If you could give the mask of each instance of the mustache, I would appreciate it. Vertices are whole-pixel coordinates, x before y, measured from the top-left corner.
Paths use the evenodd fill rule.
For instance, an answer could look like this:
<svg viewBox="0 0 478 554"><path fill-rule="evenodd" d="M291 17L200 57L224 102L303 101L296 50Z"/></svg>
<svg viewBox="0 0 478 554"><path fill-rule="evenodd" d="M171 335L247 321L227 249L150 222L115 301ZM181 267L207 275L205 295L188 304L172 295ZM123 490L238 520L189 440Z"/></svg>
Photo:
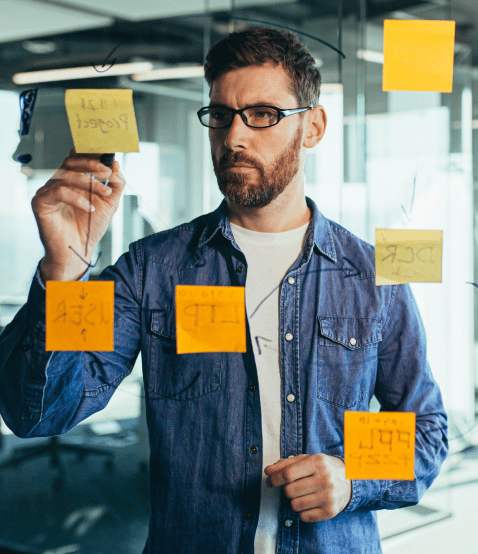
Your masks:
<svg viewBox="0 0 478 554"><path fill-rule="evenodd" d="M221 170L226 168L227 166L242 163L249 166L257 168L262 169L261 165L257 163L257 161L245 154L241 152L228 152L220 158L218 165Z"/></svg>

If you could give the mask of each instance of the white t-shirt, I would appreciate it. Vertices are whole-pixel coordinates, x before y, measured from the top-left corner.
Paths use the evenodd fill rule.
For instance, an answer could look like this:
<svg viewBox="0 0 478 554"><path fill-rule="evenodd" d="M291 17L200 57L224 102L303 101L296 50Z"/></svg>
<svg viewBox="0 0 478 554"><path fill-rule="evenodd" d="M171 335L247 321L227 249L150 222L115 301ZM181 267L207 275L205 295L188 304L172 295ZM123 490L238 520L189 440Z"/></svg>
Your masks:
<svg viewBox="0 0 478 554"><path fill-rule="evenodd" d="M246 308L258 377L262 419L263 453L263 468L280 460L281 395L281 372L279 358L279 288L287 272L301 252L309 222L294 230L276 233L265 233L252 231L231 223L231 228L236 241L245 256L247 264L247 273L245 289ZM260 511L254 546L254 554L275 554L278 528L278 512L280 500L280 487L269 489L265 484L267 476L263 473L262 478Z"/></svg>

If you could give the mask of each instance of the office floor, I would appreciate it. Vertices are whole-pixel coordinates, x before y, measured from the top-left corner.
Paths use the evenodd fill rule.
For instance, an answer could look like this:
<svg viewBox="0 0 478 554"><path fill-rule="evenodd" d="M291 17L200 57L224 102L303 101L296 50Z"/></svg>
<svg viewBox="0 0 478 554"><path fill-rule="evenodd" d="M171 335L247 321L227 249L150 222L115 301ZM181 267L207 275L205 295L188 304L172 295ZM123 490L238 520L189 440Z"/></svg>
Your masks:
<svg viewBox="0 0 478 554"><path fill-rule="evenodd" d="M17 552L52 554L141 554L146 540L149 512L148 478L146 473L139 463L137 454L138 444L134 427L137 420L125 420L121 422L122 431L113 436L92 436L87 434L87 428L78 427L61 440L79 444L86 442L90 445L110 448L114 453L114 468L108 468L102 458L92 456L80 461L75 454L67 453L62 456L66 463L66 474L63 484L56 482L57 471L51 467L47 458L39 458L0 472L0 554L3 546ZM31 439L26 442L9 434L6 438L7 447L2 450L0 462L8 456L14 446L41 443L46 439Z"/></svg>
<svg viewBox="0 0 478 554"><path fill-rule="evenodd" d="M9 468L0 472L0 554L141 554L146 539L149 516L149 504L147 474L140 462L141 458L137 432L137 419L123 420L116 434L93 434L87 426L80 426L60 439L65 442L111 448L114 453L114 469L108 468L103 459L92 456L80 461L75 454L65 453L66 476L63 483L57 483L57 473L46 458L29 461L15 468ZM476 528L478 481L478 453L471 452L466 455L455 455L449 459L441 475L424 497L419 506L399 510L378 512L384 554L417 554L458 552L462 554L478 554L478 536ZM25 446L43 442L48 439L31 439L26 441L7 434L0 456L0 463L7 458L15 446Z"/></svg>

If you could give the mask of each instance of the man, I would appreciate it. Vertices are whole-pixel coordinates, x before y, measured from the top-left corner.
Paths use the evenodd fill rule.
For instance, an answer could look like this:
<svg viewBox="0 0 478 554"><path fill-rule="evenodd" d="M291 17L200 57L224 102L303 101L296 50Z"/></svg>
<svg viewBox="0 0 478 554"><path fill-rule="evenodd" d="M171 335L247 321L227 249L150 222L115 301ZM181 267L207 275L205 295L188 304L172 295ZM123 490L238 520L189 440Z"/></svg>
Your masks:
<svg viewBox="0 0 478 554"><path fill-rule="evenodd" d="M415 505L436 476L447 452L446 417L439 390L426 361L425 332L409 285L375 287L373 248L323 216L304 194L304 153L323 139L327 115L317 102L321 77L309 53L291 33L265 29L234 33L213 47L206 58L205 75L210 87L210 105L198 112L202 124L208 126L214 169L225 200L215 212L137 242L100 278L115 281L115 353L44 352L44 281L86 279L84 263L69 248L84 249L89 208L87 173L110 180L107 187L95 179L89 258L118 204L125 183L116 161L111 171L90 156L70 154L54 177L38 192L32 202L45 252L26 303L0 340L0 397L2 414L10 428L22 438L63 433L105 405L123 378L130 372L141 348L151 449L150 477L152 510L146 553L231 554L380 553L381 548L374 510ZM343 428L345 410L367 410L374 393L384 410L416 412L415 481L351 480L345 479ZM181 285L246 286L247 353L176 354L174 286Z"/></svg>

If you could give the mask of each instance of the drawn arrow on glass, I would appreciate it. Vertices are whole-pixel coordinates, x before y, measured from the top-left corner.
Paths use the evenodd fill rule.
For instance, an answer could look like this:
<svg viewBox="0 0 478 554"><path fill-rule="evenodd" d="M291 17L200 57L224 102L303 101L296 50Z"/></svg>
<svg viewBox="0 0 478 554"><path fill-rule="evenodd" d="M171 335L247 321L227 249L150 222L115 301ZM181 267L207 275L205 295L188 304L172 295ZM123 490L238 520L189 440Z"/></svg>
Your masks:
<svg viewBox="0 0 478 554"><path fill-rule="evenodd" d="M259 339L263 339L262 340L270 343L272 340L259 336L255 336L255 338L258 350L259 355L262 353L260 344ZM263 344L263 348L267 348L273 350L277 352L278 350L267 345L268 344Z"/></svg>
<svg viewBox="0 0 478 554"><path fill-rule="evenodd" d="M416 171L415 176L413 182L413 186L412 199L411 204L410 211L408 214L404 206L402 204L401 207L402 209L409 221L412 221L412 218L410 216L413 209L414 203L415 192L416 186L417 173Z"/></svg>

